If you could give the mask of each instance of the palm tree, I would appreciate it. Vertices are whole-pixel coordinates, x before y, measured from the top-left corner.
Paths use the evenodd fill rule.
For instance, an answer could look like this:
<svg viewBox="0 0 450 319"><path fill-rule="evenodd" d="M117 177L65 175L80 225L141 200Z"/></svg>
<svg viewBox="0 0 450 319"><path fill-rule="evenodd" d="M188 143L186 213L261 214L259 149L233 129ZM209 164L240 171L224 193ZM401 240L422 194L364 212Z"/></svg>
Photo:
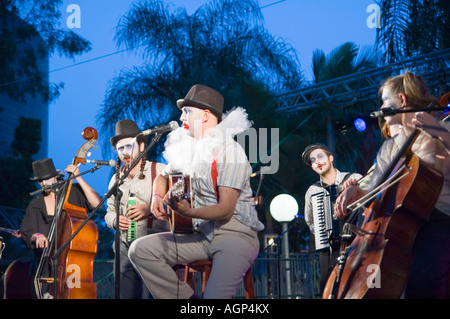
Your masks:
<svg viewBox="0 0 450 319"><path fill-rule="evenodd" d="M176 106L176 100L183 97L193 84L202 83L218 89L224 94L227 109L239 105L245 107L255 123L267 119L259 112L264 108L269 109L275 105L274 100L275 93L298 87L303 79L295 50L281 39L271 36L264 27L262 16L256 0L214 0L202 6L190 16L181 8L173 10L164 0L147 0L136 3L127 14L123 16L117 27L116 40L118 46L129 48L142 55L145 65L122 71L119 76L113 79L106 93L104 104L98 115L99 124L104 136L112 136L115 121L124 118L134 119L141 126L149 127L178 118L179 112Z"/></svg>
<svg viewBox="0 0 450 319"><path fill-rule="evenodd" d="M376 67L377 63L377 53L370 48L358 48L358 46L351 42L346 42L333 50L326 56L322 49L317 49L313 52L312 65L314 80L313 78L314 83L318 83L330 80L371 68Z"/></svg>
<svg viewBox="0 0 450 319"><path fill-rule="evenodd" d="M354 43L346 42L333 50L326 56L322 50L318 49L313 52L312 65L314 80L315 83L323 82L376 67L378 63L378 56L376 52L368 48L358 48ZM325 103L319 107L326 109L325 110L326 117L322 117L327 123L321 127L326 127L327 137L327 143L333 154L335 154L336 134L335 136L336 129L335 125L337 121L344 121L344 112L342 108L332 104ZM314 125L320 122L315 121Z"/></svg>
<svg viewBox="0 0 450 319"><path fill-rule="evenodd" d="M411 56L427 53L450 47L450 3L445 0L426 0L422 1L416 0L411 1L399 0L380 0L381 14L381 22L380 27L377 31L376 45L383 50L383 60L388 63L392 63Z"/></svg>

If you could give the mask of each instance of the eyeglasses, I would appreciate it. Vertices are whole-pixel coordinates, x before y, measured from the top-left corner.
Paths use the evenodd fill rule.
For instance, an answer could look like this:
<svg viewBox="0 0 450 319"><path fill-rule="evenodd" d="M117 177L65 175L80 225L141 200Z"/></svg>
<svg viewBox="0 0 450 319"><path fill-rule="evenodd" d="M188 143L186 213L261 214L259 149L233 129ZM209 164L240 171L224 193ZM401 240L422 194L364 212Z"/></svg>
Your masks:
<svg viewBox="0 0 450 319"><path fill-rule="evenodd" d="M311 165L312 164L316 161L319 161L324 160L328 157L327 156L325 153L319 153L315 156L317 157L310 157L309 161Z"/></svg>
<svg viewBox="0 0 450 319"><path fill-rule="evenodd" d="M131 151L132 151L135 146L135 144L127 144L122 146L121 146L117 148L117 152L119 153L123 153L125 149L126 150L130 152Z"/></svg>

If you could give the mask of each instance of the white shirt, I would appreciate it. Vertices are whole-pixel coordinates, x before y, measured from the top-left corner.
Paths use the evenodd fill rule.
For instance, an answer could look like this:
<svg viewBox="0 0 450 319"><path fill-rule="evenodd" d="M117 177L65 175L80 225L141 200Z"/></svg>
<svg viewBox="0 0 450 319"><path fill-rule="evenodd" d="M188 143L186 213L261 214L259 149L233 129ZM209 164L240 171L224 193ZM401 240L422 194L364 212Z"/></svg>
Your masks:
<svg viewBox="0 0 450 319"><path fill-rule="evenodd" d="M407 139L402 129L396 136L386 140L382 145L377 155L377 160L373 175L370 181L367 190L373 189L379 178L389 165L396 154L398 149L400 149ZM432 166L435 166L436 160L436 148L437 142L433 139L423 133L421 133L417 138L412 148L413 153L426 163ZM448 155L444 159L442 170L444 181L440 194L435 206L439 210L447 215L450 215L450 159ZM428 195L424 192L423 197Z"/></svg>
<svg viewBox="0 0 450 319"><path fill-rule="evenodd" d="M151 176L151 162L147 161L144 168L145 179L139 179L140 171L132 178L126 178L120 188L123 193L120 203L120 214L125 215L126 213L126 208L128 199L131 193L135 194L137 204L150 204L152 199L152 187L153 189L152 181L155 176ZM153 219L151 228L147 228L148 222L148 218L143 218L137 222L137 236L138 238L147 234L166 231L170 231L169 222L155 219ZM114 193L107 201L107 212L105 215L105 221L108 227L114 229L115 227L116 214L115 199ZM156 163L156 177L161 173L165 166L163 163ZM116 181L115 175L110 179L109 188L113 186ZM121 239L126 242L126 231L121 231ZM121 174L123 174L123 169L121 169Z"/></svg>
<svg viewBox="0 0 450 319"><path fill-rule="evenodd" d="M305 220L311 231L314 235L314 219L313 208L311 200L311 196L316 193L320 191L327 191L323 187L313 184L308 189L305 195L305 206L304 210ZM345 172L341 172L336 169L337 174L335 180L334 185L340 185L345 176L350 173ZM362 177L359 173L354 173L349 176L349 178L354 178L358 180Z"/></svg>

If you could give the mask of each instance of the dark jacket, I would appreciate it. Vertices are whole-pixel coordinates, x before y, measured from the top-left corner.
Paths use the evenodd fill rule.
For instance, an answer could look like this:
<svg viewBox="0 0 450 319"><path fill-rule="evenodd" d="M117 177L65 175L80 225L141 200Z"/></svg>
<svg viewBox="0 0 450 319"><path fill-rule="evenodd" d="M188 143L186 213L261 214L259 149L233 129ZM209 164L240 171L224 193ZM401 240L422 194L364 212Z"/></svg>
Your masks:
<svg viewBox="0 0 450 319"><path fill-rule="evenodd" d="M54 216L48 215L45 206L44 196L41 194L33 199L28 206L20 228L20 233L27 247L34 249L34 243L31 242L31 236L36 233L41 233L47 236L49 232ZM89 212L92 208L86 198L79 184L73 182L68 202L71 204L84 208Z"/></svg>

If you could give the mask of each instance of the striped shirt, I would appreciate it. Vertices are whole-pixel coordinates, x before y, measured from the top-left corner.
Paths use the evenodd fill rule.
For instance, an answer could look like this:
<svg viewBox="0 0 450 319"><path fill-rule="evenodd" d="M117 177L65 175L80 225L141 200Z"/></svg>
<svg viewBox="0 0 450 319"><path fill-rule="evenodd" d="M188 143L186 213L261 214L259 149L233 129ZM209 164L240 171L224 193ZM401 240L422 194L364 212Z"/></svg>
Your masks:
<svg viewBox="0 0 450 319"><path fill-rule="evenodd" d="M252 197L252 190L250 186L250 177L252 170L245 153L241 146L231 138L227 138L225 143L220 146L215 156L217 164L217 187L227 187L240 190L233 217L243 224L255 231L260 231L264 229L264 225L259 221ZM191 176L194 199L194 208L209 206L214 205L218 202L212 176L212 163L204 163L201 167L197 165L195 170ZM200 229L210 241L212 240L215 228L222 223L217 220L208 220L194 219L194 225L198 225ZM163 172L163 176L167 177L172 173L170 162Z"/></svg>

